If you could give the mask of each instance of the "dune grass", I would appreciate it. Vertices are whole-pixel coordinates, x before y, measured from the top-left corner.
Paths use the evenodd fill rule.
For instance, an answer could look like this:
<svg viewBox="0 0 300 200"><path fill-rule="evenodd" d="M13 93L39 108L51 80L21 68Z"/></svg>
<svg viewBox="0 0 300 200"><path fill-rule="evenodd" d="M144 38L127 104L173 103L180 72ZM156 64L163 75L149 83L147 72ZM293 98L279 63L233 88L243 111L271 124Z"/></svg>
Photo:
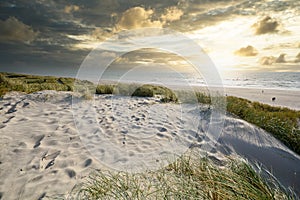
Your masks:
<svg viewBox="0 0 300 200"><path fill-rule="evenodd" d="M229 160L225 168L216 165L210 160L206 158L191 159L191 157L183 156L175 162L155 172L149 171L145 173L133 174L122 172L103 171L99 170L90 175L83 183L74 188L72 195L76 199L88 199L92 200L101 199L176 199L203 199L207 200L236 199L252 199L259 200L278 199L282 200L287 199L294 199L292 192L281 188L277 181L270 176L267 181L254 171L252 167L245 162L234 160Z"/></svg>
<svg viewBox="0 0 300 200"><path fill-rule="evenodd" d="M178 102L178 99L176 95L173 91L166 87L157 85L152 85L146 84L142 85L136 84L113 84L109 85L97 85L96 90L96 94L112 94L128 96L143 97L150 97L157 96L157 95L161 97L161 102Z"/></svg>
<svg viewBox="0 0 300 200"><path fill-rule="evenodd" d="M252 102L248 100L231 96L227 98L227 111L238 116L238 117L263 129L270 133L282 142L296 153L300 154L300 129L299 125L300 119L300 111L296 111L286 108L270 106L271 105L264 104L257 102Z"/></svg>
<svg viewBox="0 0 300 200"><path fill-rule="evenodd" d="M44 76L24 75L8 73L0 73L0 97L11 91L17 91L21 92L30 93L39 91L44 90L68 91L73 91L73 86L75 79L69 78L60 78L48 76Z"/></svg>

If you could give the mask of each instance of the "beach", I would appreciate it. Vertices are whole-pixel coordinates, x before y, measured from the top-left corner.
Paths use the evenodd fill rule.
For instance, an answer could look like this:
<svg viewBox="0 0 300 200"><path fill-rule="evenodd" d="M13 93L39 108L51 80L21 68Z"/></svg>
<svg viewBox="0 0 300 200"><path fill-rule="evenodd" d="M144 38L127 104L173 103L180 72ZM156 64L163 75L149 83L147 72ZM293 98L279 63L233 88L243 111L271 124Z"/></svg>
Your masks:
<svg viewBox="0 0 300 200"><path fill-rule="evenodd" d="M273 89L266 89L246 88L230 87L226 87L225 86L224 91L227 96L234 96L243 98L247 99L251 101L255 101L275 106L285 107L296 110L300 110L300 90L295 90ZM274 96L276 100L272 101L272 99Z"/></svg>
<svg viewBox="0 0 300 200"><path fill-rule="evenodd" d="M227 155L236 158L247 159L251 162L258 162L273 172L276 178L286 187L293 187L297 193L300 189L299 174L300 157L289 149L279 141L261 129L232 116L223 116L224 126L216 141L212 141L206 132L210 123L209 115L210 111L207 106L197 107L171 103L162 104L156 97L141 98L106 95L95 95L93 103L92 118L89 118L90 106L86 107L85 101L79 102L75 107L71 92L42 91L31 94L24 94L13 92L6 95L0 102L1 121L0 128L0 193L3 199L38 199L58 197L67 198L76 184L78 184L95 169L106 169L118 171L128 169L134 172L141 172L147 168L154 170L167 164L166 157L174 154L178 156L182 155L191 147L199 148L203 156L208 156L221 166ZM208 152L204 151L200 147L211 145ZM231 90L229 94L241 93L237 90ZM95 120L99 127L94 127L92 120ZM252 98L256 98L253 93L245 92L245 94L252 94ZM75 116L81 112L86 113L81 116ZM94 130L94 132L89 134L89 130ZM265 91L267 95L271 91ZM288 101L292 103L292 97ZM78 118L83 120L78 122Z"/></svg>

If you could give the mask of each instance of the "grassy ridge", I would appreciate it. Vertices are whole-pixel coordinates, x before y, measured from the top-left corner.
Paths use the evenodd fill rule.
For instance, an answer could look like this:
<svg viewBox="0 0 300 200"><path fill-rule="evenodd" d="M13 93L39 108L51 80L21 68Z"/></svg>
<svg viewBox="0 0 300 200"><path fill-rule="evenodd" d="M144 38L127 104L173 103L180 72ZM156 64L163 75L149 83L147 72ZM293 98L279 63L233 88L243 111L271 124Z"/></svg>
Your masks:
<svg viewBox="0 0 300 200"><path fill-rule="evenodd" d="M96 88L96 94L116 94L128 96L147 97L152 97L157 95L161 96L161 101L164 102L178 102L178 99L176 95L173 91L166 87L162 86L145 84L146 85L130 84L118 84L116 85L98 85Z"/></svg>
<svg viewBox="0 0 300 200"><path fill-rule="evenodd" d="M286 108L276 107L261 103L257 102L252 102L248 100L240 98L234 97L227 97L227 111L234 114L238 116L244 120L249 122L265 130L273 135L291 149L300 155L300 129L299 125L300 115L300 111L296 111Z"/></svg>
<svg viewBox="0 0 300 200"><path fill-rule="evenodd" d="M299 125L300 117L300 111L296 111L286 108L276 107L256 102L252 102L248 100L231 96L226 98L227 102L227 111L263 129L272 134L290 148L297 153L300 154L300 129ZM175 93L167 87L152 85L123 84L113 85L100 85L96 86L87 81L75 81L82 85L82 91L90 90L91 93L102 94L116 94L143 97L151 97L157 95L161 96L161 102L178 102L179 100L187 102L192 99L192 96L196 96L195 100L201 103L210 104L211 100L210 96L201 92L196 92L195 94L185 91L175 91ZM75 79L69 78L63 78L39 76L4 73L0 73L0 96L1 96L10 91L19 91L29 93L44 90L73 91L74 89ZM92 99L92 96L85 94L87 99Z"/></svg>
<svg viewBox="0 0 300 200"><path fill-rule="evenodd" d="M230 160L225 167L219 167L210 160L205 158L192 159L189 157L181 157L175 162L166 167L154 172L150 172L139 174L131 174L124 172L120 172L98 171L90 176L83 184L79 186L72 192L76 199L209 199L213 200L224 199L254 199L258 200L262 199L266 200L273 199L294 199L271 177L269 177L268 183L245 162Z"/></svg>
<svg viewBox="0 0 300 200"><path fill-rule="evenodd" d="M27 93L38 92L36 91L47 90L68 91L73 91L73 87L75 79L69 78L60 78L48 76L23 75L7 73L0 73L0 97L7 93L7 92L14 91L18 91Z"/></svg>

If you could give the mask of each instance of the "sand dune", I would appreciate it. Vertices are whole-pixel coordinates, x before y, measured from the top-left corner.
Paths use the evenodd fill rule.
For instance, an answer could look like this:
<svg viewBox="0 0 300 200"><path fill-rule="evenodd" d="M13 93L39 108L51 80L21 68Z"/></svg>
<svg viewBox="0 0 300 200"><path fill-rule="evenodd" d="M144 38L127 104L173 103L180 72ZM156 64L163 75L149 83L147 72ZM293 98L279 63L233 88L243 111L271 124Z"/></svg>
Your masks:
<svg viewBox="0 0 300 200"><path fill-rule="evenodd" d="M176 158L169 155L181 155L191 147L200 148L205 144L211 142L205 133L210 122L210 110L204 106L172 104L161 104L157 98L135 98L105 95L96 96L92 107L84 101L72 102L72 94L67 92L44 91L31 94L9 93L0 102L0 193L3 199L44 199L62 196L67 197L72 188L93 170L107 168L119 170L124 169L138 171L148 168L156 169L170 162L166 158ZM299 191L299 170L300 158L266 132L243 121L229 116L224 116L225 122L223 131L216 145L207 155L221 165L227 155L246 157L252 161L258 161L273 171L280 181L286 186L293 186Z"/></svg>

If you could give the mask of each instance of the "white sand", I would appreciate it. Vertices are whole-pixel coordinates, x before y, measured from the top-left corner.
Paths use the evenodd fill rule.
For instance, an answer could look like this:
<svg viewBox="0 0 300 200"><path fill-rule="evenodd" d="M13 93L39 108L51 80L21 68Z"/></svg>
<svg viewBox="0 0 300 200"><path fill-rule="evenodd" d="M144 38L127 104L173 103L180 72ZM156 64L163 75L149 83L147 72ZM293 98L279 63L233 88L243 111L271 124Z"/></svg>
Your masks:
<svg viewBox="0 0 300 200"><path fill-rule="evenodd" d="M266 89L244 88L237 88L231 87L233 88L225 88L225 93L229 96L234 96L248 99L252 101L256 101L274 106L279 106L291 108L291 109L300 110L300 89L299 91L293 90L286 90ZM276 99L275 101L271 101L274 96Z"/></svg>
<svg viewBox="0 0 300 200"><path fill-rule="evenodd" d="M210 111L205 107L196 107L191 105L161 104L157 98L146 98L112 97L108 95L96 96L93 107L85 103L80 102L72 107L70 93L65 92L44 91L28 95L16 93L11 93L5 96L0 102L0 191L3 199L44 199L60 196L67 197L72 188L91 172L95 169L124 169L138 171L147 167L154 169L167 163L166 157L173 154L179 155L185 152L189 146L199 147L210 142L204 133L210 124ZM217 144L207 155L220 164L225 155L237 156L239 154L251 160L257 160L273 170L284 185L295 186L299 191L300 158L275 139L265 132L243 121L225 115L225 126Z"/></svg>

